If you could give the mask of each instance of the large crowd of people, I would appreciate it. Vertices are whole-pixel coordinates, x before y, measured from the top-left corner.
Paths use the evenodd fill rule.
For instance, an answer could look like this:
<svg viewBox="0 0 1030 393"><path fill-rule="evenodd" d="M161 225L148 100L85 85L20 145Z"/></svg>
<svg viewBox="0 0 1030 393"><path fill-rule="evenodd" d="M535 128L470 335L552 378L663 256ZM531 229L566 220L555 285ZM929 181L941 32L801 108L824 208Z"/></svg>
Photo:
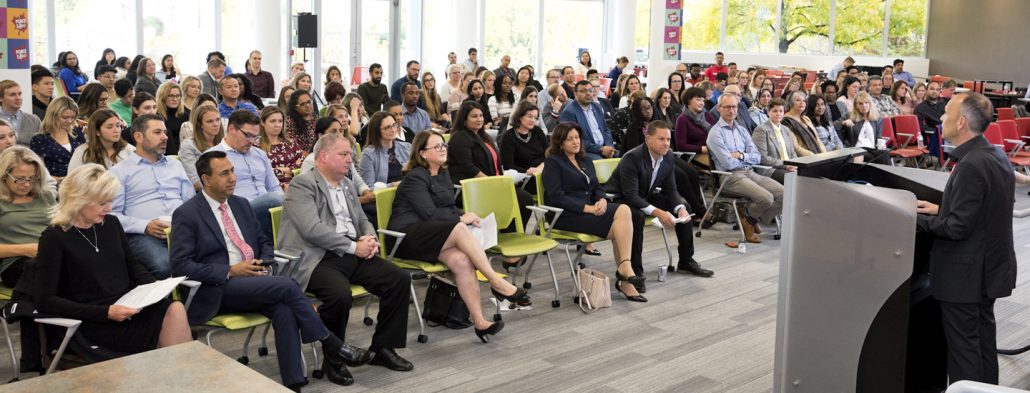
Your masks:
<svg viewBox="0 0 1030 393"><path fill-rule="evenodd" d="M383 66L370 64L369 78L350 90L335 66L320 92L299 63L281 85L261 66L262 53L251 51L243 73L231 73L222 54L214 51L198 75L183 74L168 54L159 63L142 55L131 61L106 49L90 78L74 52L63 52L54 67L31 67L32 113L21 111L23 86L0 80L0 253L3 285L16 288L31 273L40 312L85 320L80 332L86 340L128 354L191 340L189 328L223 312L257 312L268 316L274 325L283 384L298 391L305 382L299 354L301 342L321 341L326 357L323 370L335 384L353 384L347 365L374 364L402 372L415 368L394 350L406 347L410 275L380 259L376 223L375 188L397 187L388 229L407 233L395 256L446 264L469 311L476 335L485 342L505 326L484 317L476 271L487 279L493 296L522 305L532 304L528 293L504 280L468 229L482 218L461 210L453 189L461 180L507 173L541 174L548 203L565 210L554 227L612 240L617 288L629 301L647 302L642 244L644 216L653 216L677 234L679 271L704 278L714 276L694 259L693 231L705 211L699 174L720 170L725 189L750 200L740 211L747 242L761 242L762 225L772 224L782 208L785 160L855 146L875 151L885 115L914 113L928 130L940 124L945 105L939 82L916 83L899 59L882 75L860 76L850 57L808 88L800 72L778 87L760 66L741 70L718 52L711 67L683 63L648 87L622 57L608 70L600 69L585 50L573 64L544 71L542 82L531 65L514 68L506 55L494 71L486 68L473 47L463 63L452 53L439 81L412 59L396 82L383 81ZM140 310L111 304L137 284L182 274L203 283L187 313L178 301L167 300ZM360 284L381 299L377 328L368 351L344 343L351 306L350 284ZM283 207L276 248L302 257L290 276L272 276L265 263L273 254L271 207ZM536 186L532 182L515 190L523 222L528 222ZM622 157L606 185L599 182L593 160ZM771 176L754 171L756 164L775 167ZM518 266L524 259L505 259L503 267ZM673 153L694 153L690 162ZM319 300L316 311L304 292Z"/></svg>

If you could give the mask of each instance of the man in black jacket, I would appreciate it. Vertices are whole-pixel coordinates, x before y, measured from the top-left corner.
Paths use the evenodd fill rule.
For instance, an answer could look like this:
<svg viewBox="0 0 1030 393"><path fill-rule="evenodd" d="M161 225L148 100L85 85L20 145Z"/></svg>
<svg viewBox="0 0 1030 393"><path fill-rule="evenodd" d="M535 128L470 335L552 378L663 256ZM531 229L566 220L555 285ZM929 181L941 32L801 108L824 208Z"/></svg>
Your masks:
<svg viewBox="0 0 1030 393"><path fill-rule="evenodd" d="M932 234L935 238L930 258L932 295L941 302L941 315L947 344L949 381L964 380L997 384L999 371L997 356L994 303L997 298L1009 296L1016 284L1016 260L1013 247L1012 212L1014 201L1014 183L1013 170L1005 154L990 144L982 135L992 117L993 109L988 98L976 93L958 94L948 103L942 120L944 137L957 147L951 154L957 164L947 183L940 206L921 200L917 202L918 230Z"/></svg>
<svg viewBox="0 0 1030 393"><path fill-rule="evenodd" d="M606 186L607 191L616 195L615 200L642 211L648 215L657 217L664 227L675 227L678 244L679 261L677 271L710 278L714 272L702 268L693 258L694 250L691 222L684 198L678 193L674 173L674 157L670 151L672 124L659 120L648 124L644 144L630 150L623 156ZM634 221L634 231L643 231L643 223L639 220ZM633 266L636 275L643 275L643 266Z"/></svg>

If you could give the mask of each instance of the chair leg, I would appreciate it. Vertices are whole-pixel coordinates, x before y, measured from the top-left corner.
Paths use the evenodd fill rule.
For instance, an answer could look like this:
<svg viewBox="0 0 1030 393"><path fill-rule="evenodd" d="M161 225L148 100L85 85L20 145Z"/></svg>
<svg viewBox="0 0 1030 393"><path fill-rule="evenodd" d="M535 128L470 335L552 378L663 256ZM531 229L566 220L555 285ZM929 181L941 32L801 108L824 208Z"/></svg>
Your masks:
<svg viewBox="0 0 1030 393"><path fill-rule="evenodd" d="M249 345L257 327L249 328L244 342L242 352L243 350L243 355L236 360L245 365L249 363L249 358L248 354L249 350Z"/></svg>
<svg viewBox="0 0 1030 393"><path fill-rule="evenodd" d="M667 254L668 260L668 265L667 269L670 271L675 271L675 267L673 263L673 257L670 246L667 231L665 227L661 227L661 232L665 246Z"/></svg>
<svg viewBox="0 0 1030 393"><path fill-rule="evenodd" d="M364 312L363 323L367 326L372 326L375 322L370 316L370 307L374 296L369 292L364 308Z"/></svg>
<svg viewBox="0 0 1030 393"><path fill-rule="evenodd" d="M271 327L270 322L269 324L266 324L262 334L261 345L258 350L258 355L263 357L268 355L267 335Z"/></svg>
<svg viewBox="0 0 1030 393"><path fill-rule="evenodd" d="M428 342L428 337L425 333L425 324L421 309L419 305L419 300L413 284L414 283L410 283L409 288L410 288L411 296L416 313L417 320L419 326L417 339L419 343L424 343Z"/></svg>
<svg viewBox="0 0 1030 393"><path fill-rule="evenodd" d="M746 246L747 240L743 225L742 219L747 219L741 217L739 213L738 204L738 200L734 199L732 203L733 212L736 218L738 227L740 234L740 239L738 243L737 252L740 253L746 253Z"/></svg>
<svg viewBox="0 0 1030 393"><path fill-rule="evenodd" d="M560 292L559 288L558 281L554 267L553 262L549 254L549 252L545 252L548 261L548 265L552 279L554 287L555 296L551 306L555 308L560 307Z"/></svg>
<svg viewBox="0 0 1030 393"><path fill-rule="evenodd" d="M11 358L14 371L14 377L11 382L20 380L20 365L14 350L13 343L10 336L8 324L7 320L3 318L0 318L0 324L3 324L3 328L7 345Z"/></svg>
<svg viewBox="0 0 1030 393"><path fill-rule="evenodd" d="M322 369L322 365L320 361L318 352L317 347L315 342L312 342L310 345L312 352L314 364L314 369L312 372L312 376L320 380L323 376ZM303 357L303 350L302 352L302 359ZM305 367L306 370L306 364Z"/></svg>
<svg viewBox="0 0 1030 393"><path fill-rule="evenodd" d="M74 324L76 325L67 327L64 337L47 371L47 374L52 374L56 369L68 345L68 344L80 325L81 324Z"/></svg>

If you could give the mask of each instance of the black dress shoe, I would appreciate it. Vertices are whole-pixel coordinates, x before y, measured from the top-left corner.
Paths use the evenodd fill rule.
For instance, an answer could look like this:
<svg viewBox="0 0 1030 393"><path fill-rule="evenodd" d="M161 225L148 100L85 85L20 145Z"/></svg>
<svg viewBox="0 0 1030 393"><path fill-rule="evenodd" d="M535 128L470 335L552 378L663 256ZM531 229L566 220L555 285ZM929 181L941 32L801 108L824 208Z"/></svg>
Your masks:
<svg viewBox="0 0 1030 393"><path fill-rule="evenodd" d="M413 370L414 366L413 364L400 356L391 348L384 348L375 351L375 357L368 364L382 366L395 371L409 371Z"/></svg>
<svg viewBox="0 0 1030 393"><path fill-rule="evenodd" d="M366 364L373 359L375 353L348 344L344 344L336 349L328 349L323 346L323 351L327 362L335 366L341 366L345 365L358 366Z"/></svg>
<svg viewBox="0 0 1030 393"><path fill-rule="evenodd" d="M643 282L639 284L640 285L634 284L635 289L636 287L637 292L642 293L640 294L646 293L646 286Z"/></svg>
<svg viewBox="0 0 1030 393"><path fill-rule="evenodd" d="M323 363L322 371L329 381L339 385L346 386L352 385L354 382L354 378L345 365L342 364L338 365L334 365L327 359Z"/></svg>
<svg viewBox="0 0 1030 393"><path fill-rule="evenodd" d="M704 269L700 267L699 263L692 259L691 259L685 263L681 261L677 267L677 272L687 274L691 274L702 277L710 277L714 275L714 272L710 270Z"/></svg>

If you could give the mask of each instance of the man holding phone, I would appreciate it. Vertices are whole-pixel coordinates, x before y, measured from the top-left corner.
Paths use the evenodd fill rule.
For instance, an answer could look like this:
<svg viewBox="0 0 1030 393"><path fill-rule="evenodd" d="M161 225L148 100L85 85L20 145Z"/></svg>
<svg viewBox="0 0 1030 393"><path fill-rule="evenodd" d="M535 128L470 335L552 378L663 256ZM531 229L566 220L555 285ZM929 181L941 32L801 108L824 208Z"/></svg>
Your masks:
<svg viewBox="0 0 1030 393"><path fill-rule="evenodd" d="M191 325L202 324L219 313L258 312L272 320L280 370L284 385L299 392L306 380L301 354L301 342L321 341L326 359L322 369L330 381L342 385L353 384L353 379L339 371L345 362L364 364L372 359L371 353L347 344L327 329L298 285L288 277L271 275L262 261L274 258L271 242L264 236L246 199L233 195L236 179L233 164L222 151L208 151L199 158L196 165L204 187L201 192L178 208L173 215L171 258L173 276L185 276L202 283L186 313Z"/></svg>

